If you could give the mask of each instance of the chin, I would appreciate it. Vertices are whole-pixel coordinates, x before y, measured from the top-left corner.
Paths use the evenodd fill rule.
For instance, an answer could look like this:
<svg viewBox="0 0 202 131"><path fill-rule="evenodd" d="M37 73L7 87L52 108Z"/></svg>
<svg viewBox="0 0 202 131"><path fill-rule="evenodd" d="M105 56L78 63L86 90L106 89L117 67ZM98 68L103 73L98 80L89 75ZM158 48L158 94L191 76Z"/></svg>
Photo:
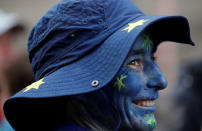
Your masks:
<svg viewBox="0 0 202 131"><path fill-rule="evenodd" d="M156 121L154 115L155 114L149 114L151 115L147 115L144 117L138 117L134 118L131 122L129 119L129 122L123 122L126 124L122 124L120 130L121 131L127 131L125 130L130 131L151 131L155 129L156 127Z"/></svg>
<svg viewBox="0 0 202 131"><path fill-rule="evenodd" d="M146 114L145 116L141 117L134 118L132 125L133 129L131 130L138 129L141 131L151 131L155 129L156 127L156 120L154 116L154 114Z"/></svg>
<svg viewBox="0 0 202 131"><path fill-rule="evenodd" d="M155 106L150 104L151 103L145 104L139 104L132 102L129 99L128 101L126 100L124 105L122 105L126 107L122 110L122 116L124 116L122 120L124 121L122 126L122 130L124 128L128 130L129 131L139 130L142 131L152 131L156 126L156 120L154 115L155 111Z"/></svg>

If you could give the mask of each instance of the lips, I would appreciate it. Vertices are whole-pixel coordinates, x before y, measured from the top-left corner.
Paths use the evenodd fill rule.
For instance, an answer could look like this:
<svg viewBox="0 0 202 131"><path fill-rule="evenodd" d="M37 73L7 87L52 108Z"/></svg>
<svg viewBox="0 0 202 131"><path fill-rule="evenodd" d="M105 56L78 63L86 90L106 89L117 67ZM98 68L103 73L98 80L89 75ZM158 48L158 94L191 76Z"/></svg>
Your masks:
<svg viewBox="0 0 202 131"><path fill-rule="evenodd" d="M142 100L138 101L134 101L133 104L144 107L151 107L155 105L155 104L154 100Z"/></svg>

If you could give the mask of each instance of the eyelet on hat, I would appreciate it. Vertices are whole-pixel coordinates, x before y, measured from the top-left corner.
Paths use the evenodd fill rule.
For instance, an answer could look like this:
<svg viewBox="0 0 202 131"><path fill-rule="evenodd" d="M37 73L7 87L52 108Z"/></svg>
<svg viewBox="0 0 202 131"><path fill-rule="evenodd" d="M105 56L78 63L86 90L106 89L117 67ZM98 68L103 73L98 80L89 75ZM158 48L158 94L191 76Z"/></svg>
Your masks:
<svg viewBox="0 0 202 131"><path fill-rule="evenodd" d="M101 19L99 19L97 24L99 24L103 23L103 20Z"/></svg>
<svg viewBox="0 0 202 131"><path fill-rule="evenodd" d="M88 23L88 19L87 18L82 20L83 24L87 24Z"/></svg>
<svg viewBox="0 0 202 131"><path fill-rule="evenodd" d="M70 33L70 37L72 37L72 38L76 36L73 32L71 35Z"/></svg>
<svg viewBox="0 0 202 131"><path fill-rule="evenodd" d="M92 87L97 87L99 85L99 81L97 80L93 80L91 84Z"/></svg>

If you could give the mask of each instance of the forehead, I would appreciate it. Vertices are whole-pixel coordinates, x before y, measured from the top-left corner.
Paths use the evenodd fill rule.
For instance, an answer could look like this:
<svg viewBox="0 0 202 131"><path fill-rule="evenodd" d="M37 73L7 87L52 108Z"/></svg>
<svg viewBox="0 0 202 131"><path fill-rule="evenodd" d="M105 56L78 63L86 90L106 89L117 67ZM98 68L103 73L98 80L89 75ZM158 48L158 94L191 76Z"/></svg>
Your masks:
<svg viewBox="0 0 202 131"><path fill-rule="evenodd" d="M132 48L133 51L142 50L146 53L154 53L156 48L156 43L155 45L152 39L150 34L148 33L142 33L136 40L134 43L133 47Z"/></svg>

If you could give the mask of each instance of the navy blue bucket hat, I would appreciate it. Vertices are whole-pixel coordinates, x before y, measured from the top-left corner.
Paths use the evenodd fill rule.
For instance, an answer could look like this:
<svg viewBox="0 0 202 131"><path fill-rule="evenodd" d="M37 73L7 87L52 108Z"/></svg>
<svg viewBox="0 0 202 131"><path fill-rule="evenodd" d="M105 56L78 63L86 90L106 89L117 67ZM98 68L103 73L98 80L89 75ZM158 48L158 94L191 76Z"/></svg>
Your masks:
<svg viewBox="0 0 202 131"><path fill-rule="evenodd" d="M63 0L50 9L40 20L33 29L29 37L28 46L29 58L37 81L24 89L9 99L7 101L4 106L4 110L8 119L11 123L14 116L11 109L15 108L16 104L25 100L31 100L28 98L51 98L63 96L82 94L97 90L107 85L113 78L119 70L127 56L137 37L145 30L149 30L156 44L158 44L164 41L172 41L194 45L190 37L189 25L187 19L182 16L147 16L137 8L131 0Z"/></svg>
<svg viewBox="0 0 202 131"><path fill-rule="evenodd" d="M140 11L130 0L64 0L49 10L41 19L33 29L30 35L28 43L28 49L30 60L36 79L38 82L18 93L15 97L27 97L31 98L46 97L54 97L58 96L79 94L94 91L101 88L111 81L123 63L138 35L147 28L151 27L150 33L154 35L154 39L159 43L163 41L173 41L183 43L193 44L190 38L189 26L186 18L179 16L147 16Z"/></svg>

